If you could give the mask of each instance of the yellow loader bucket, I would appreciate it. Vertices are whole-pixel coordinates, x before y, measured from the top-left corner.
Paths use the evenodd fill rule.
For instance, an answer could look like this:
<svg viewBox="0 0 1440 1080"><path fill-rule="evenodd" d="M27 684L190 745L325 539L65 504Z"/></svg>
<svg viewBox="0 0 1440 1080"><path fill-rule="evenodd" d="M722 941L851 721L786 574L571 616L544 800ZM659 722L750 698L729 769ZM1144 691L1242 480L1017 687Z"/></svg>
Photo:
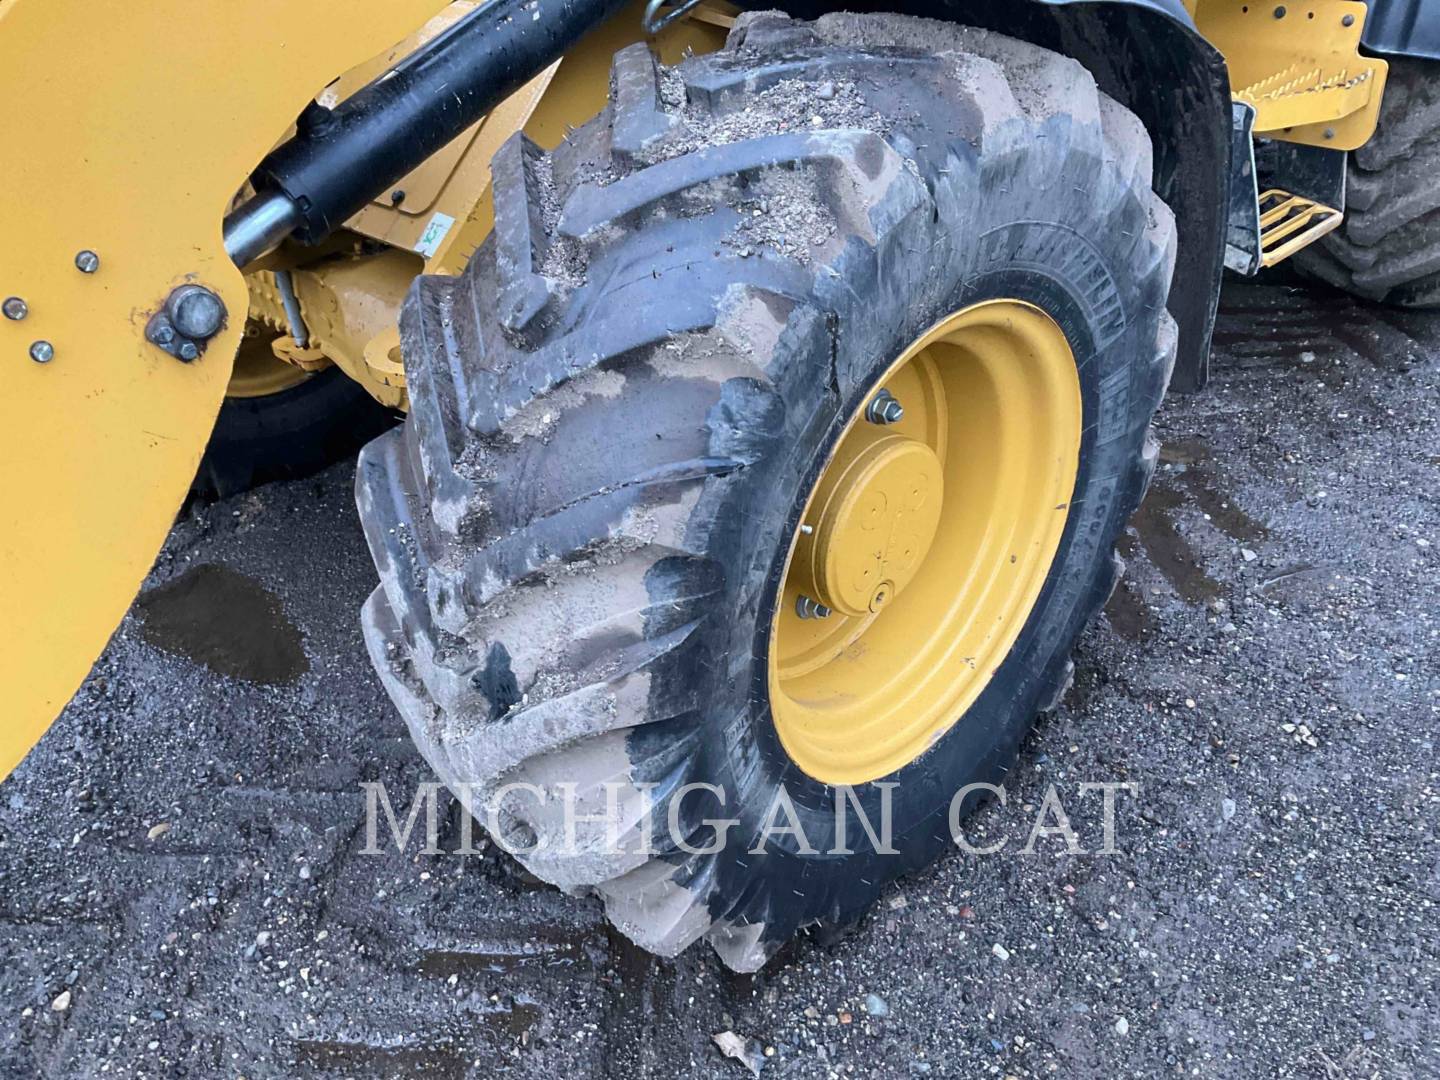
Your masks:
<svg viewBox="0 0 1440 1080"><path fill-rule="evenodd" d="M333 78L398 41L446 5L441 0L49 0L0 1L0 99L7 117L0 169L0 371L6 384L0 394L0 562L0 779L9 774L74 693L125 612L161 546L196 470L227 385L248 308L245 282L224 252L221 219L249 173L304 107ZM187 363L146 341L145 326L173 289L188 282L205 286L222 300L229 318L201 356Z"/></svg>

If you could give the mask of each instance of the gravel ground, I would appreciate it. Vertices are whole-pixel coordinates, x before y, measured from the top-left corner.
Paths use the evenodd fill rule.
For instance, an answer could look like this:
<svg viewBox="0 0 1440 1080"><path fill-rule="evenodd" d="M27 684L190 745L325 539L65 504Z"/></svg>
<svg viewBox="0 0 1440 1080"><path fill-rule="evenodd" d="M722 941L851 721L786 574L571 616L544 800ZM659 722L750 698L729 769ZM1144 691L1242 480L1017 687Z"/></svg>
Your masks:
<svg viewBox="0 0 1440 1080"><path fill-rule="evenodd" d="M1234 287L1225 298L1211 389L1165 406L1163 467L1124 544L1130 571L1105 616L1081 640L1074 688L1032 736L1004 807L991 807L968 826L974 843L1010 838L999 856L954 855L904 882L840 941L797 940L756 977L730 976L706 950L658 962L609 933L593 902L563 898L500 857L364 856L362 780L383 779L396 792L428 778L365 660L355 615L373 580L350 498L350 468L194 511L179 524L144 594L67 712L0 792L0 1074L7 1076L746 1076L711 1040L725 1030L751 1041L767 1075L1440 1077L1440 891L1436 530L1440 461L1440 319L1361 307L1342 297L1273 285ZM1099 797L1078 795L1082 781L1137 782L1140 795L1119 800L1115 855L1069 854L1058 839L1019 855L1047 786L1053 783L1088 851L1100 844Z"/></svg>

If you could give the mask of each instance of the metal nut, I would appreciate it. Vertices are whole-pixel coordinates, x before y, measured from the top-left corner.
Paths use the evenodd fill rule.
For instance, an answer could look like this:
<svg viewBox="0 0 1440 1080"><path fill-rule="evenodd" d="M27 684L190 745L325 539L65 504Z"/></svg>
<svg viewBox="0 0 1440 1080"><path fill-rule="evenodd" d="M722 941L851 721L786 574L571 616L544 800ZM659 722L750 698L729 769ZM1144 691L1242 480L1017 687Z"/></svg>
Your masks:
<svg viewBox="0 0 1440 1080"><path fill-rule="evenodd" d="M166 311L172 324L181 335L198 342L206 341L217 333L224 323L226 311L223 303L217 295L203 285L183 285L174 290L166 302Z"/></svg>
<svg viewBox="0 0 1440 1080"><path fill-rule="evenodd" d="M43 364L48 363L54 358L55 349L49 341L37 340L30 346L29 355L35 362Z"/></svg>
<svg viewBox="0 0 1440 1080"><path fill-rule="evenodd" d="M98 253L87 249L79 252L75 258L75 265L82 273L93 274L98 270L100 263Z"/></svg>
<svg viewBox="0 0 1440 1080"><path fill-rule="evenodd" d="M23 320L28 314L28 306L22 298L13 296L5 299L0 307L5 317L13 321Z"/></svg>
<svg viewBox="0 0 1440 1080"><path fill-rule="evenodd" d="M167 320L160 318L153 321L146 335L151 342L162 347L171 345L175 341L176 335L174 329Z"/></svg>
<svg viewBox="0 0 1440 1080"><path fill-rule="evenodd" d="M903 418L904 412L900 402L890 394L888 390L881 389L866 407L865 416L870 423L881 425L890 425L898 422Z"/></svg>
<svg viewBox="0 0 1440 1080"><path fill-rule="evenodd" d="M180 359L187 362L192 361L199 356L199 349L195 342L186 340L175 350Z"/></svg>
<svg viewBox="0 0 1440 1080"><path fill-rule="evenodd" d="M822 619L827 618L832 614L831 609L807 596L802 595L797 598L796 613L801 619Z"/></svg>

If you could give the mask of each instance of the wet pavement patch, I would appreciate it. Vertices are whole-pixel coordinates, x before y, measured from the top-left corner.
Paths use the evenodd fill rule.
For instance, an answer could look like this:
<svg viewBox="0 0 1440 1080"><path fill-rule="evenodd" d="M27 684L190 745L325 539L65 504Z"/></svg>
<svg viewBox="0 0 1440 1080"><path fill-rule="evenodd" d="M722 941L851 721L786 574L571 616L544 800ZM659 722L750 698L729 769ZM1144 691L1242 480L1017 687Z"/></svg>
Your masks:
<svg viewBox="0 0 1440 1080"><path fill-rule="evenodd" d="M256 581L221 564L203 564L190 568L174 579L149 590L136 601L144 641L163 651L190 659L222 675L270 685L292 683L309 670L301 633L285 615L278 597Z"/></svg>
<svg viewBox="0 0 1440 1080"><path fill-rule="evenodd" d="M424 1046L388 1046L359 1042L300 1040L297 1045L296 1062L310 1070L354 1076L404 1076L425 1077L431 1080L462 1080L471 1074L468 1056L465 1052L444 1047Z"/></svg>
<svg viewBox="0 0 1440 1080"><path fill-rule="evenodd" d="M1176 482L1186 490L1194 504L1206 514L1213 524L1233 540L1253 543L1262 541L1268 537L1268 529L1236 505L1231 498L1216 487L1213 478L1206 470L1209 450L1203 440L1185 439L1166 445L1161 452L1161 461L1182 467L1173 473Z"/></svg>
<svg viewBox="0 0 1440 1080"><path fill-rule="evenodd" d="M1210 451L1203 439L1179 439L1162 447L1160 458L1167 467L1156 475L1151 490L1130 523L1151 562L1170 583L1180 597L1191 604L1208 603L1222 596L1221 586L1205 569L1201 555L1186 537L1177 517L1196 507L1203 512L1207 521L1233 542L1254 544L1264 541L1270 533L1265 525L1251 517L1217 486L1208 463ZM1123 607L1125 600L1112 600L1111 615L1120 614L1118 629L1129 640L1139 640L1144 628ZM1136 554L1135 539L1124 535L1117 544L1123 557L1130 559Z"/></svg>
<svg viewBox="0 0 1440 1080"><path fill-rule="evenodd" d="M1207 603L1221 596L1221 585L1203 569L1201 557L1180 532L1173 517L1187 506L1185 495L1171 486L1170 478L1162 473L1156 480L1140 509L1132 518L1131 522L1150 560L1183 599L1190 604ZM1123 537L1119 545L1123 558L1132 558L1135 548Z"/></svg>
<svg viewBox="0 0 1440 1080"><path fill-rule="evenodd" d="M416 967L417 972L425 976L445 978L477 972L501 974L525 969L590 965L584 940L559 934L549 934L539 927L539 933L524 939L508 941L466 943L464 947L425 950Z"/></svg>
<svg viewBox="0 0 1440 1080"><path fill-rule="evenodd" d="M1159 628L1158 620L1146 605L1143 597L1136 586L1122 578L1106 605L1105 612L1113 629L1128 641L1137 642L1149 639ZM1130 557L1134 557L1132 545Z"/></svg>

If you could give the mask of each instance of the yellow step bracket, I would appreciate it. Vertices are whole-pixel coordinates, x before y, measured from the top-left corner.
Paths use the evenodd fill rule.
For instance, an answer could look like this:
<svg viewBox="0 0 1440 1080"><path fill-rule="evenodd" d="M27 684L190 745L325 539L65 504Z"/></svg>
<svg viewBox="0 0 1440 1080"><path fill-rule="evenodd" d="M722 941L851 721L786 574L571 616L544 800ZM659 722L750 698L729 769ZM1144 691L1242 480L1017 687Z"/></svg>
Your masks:
<svg viewBox="0 0 1440 1080"><path fill-rule="evenodd" d="M1254 3L1237 0L1193 0L1189 5L1199 31L1222 53L1230 71L1233 97L1256 108L1255 134L1284 141L1346 151L1360 147L1374 134L1389 66L1384 60L1360 54L1360 43L1368 6L1356 0L1306 0L1300 3Z"/></svg>
<svg viewBox="0 0 1440 1080"><path fill-rule="evenodd" d="M1261 267L1272 267L1338 227L1343 220L1343 212L1318 202L1278 189L1269 189L1259 196Z"/></svg>

